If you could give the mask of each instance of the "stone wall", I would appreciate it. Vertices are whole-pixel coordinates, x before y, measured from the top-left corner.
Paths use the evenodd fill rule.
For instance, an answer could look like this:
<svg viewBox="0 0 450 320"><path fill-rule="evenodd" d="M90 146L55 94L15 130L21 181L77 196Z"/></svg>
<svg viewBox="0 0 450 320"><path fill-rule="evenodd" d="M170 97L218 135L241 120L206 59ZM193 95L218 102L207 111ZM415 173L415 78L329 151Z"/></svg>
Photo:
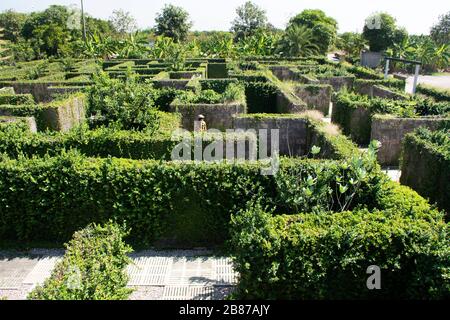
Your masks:
<svg viewBox="0 0 450 320"><path fill-rule="evenodd" d="M73 87L67 86L69 87L49 87L47 88L48 92L51 97L56 97L54 96L61 95L70 94L82 91L85 87Z"/></svg>
<svg viewBox="0 0 450 320"><path fill-rule="evenodd" d="M400 100L404 100L408 99L407 94L403 95L394 91L391 90L387 87L380 85L375 85L371 83L366 83L358 82L357 85L354 85L354 89L357 93L370 96L371 97L378 97L390 99Z"/></svg>
<svg viewBox="0 0 450 320"><path fill-rule="evenodd" d="M172 88L180 90L184 90L189 82L191 80L172 80L166 79L168 80L155 80L150 82L153 83L156 89L157 88L159 89L164 88Z"/></svg>
<svg viewBox="0 0 450 320"><path fill-rule="evenodd" d="M272 117L267 115L262 117L235 117L234 124L235 129L250 130L255 130L258 135L260 129L267 129L267 145L269 153L267 156L270 156L270 147L272 143L270 130L275 129L279 129L279 154L283 156L304 156L308 151L308 120L303 118L280 116L275 115ZM259 143L261 146L261 136Z"/></svg>
<svg viewBox="0 0 450 320"><path fill-rule="evenodd" d="M325 116L329 114L330 104L331 103L332 87L328 85L300 85L295 87L295 92L298 97L307 104L308 109L313 109L322 112Z"/></svg>
<svg viewBox="0 0 450 320"><path fill-rule="evenodd" d="M388 88L383 86L375 85L373 86L372 87L372 92L371 96L373 97L377 97L389 99L400 100L407 100L408 98L405 94L401 94L391 90Z"/></svg>
<svg viewBox="0 0 450 320"><path fill-rule="evenodd" d="M281 81L299 81L298 74L293 69L293 67L289 66L270 66L269 68L274 75Z"/></svg>
<svg viewBox="0 0 450 320"><path fill-rule="evenodd" d="M276 105L276 109L278 113L285 114L290 114L301 113L307 110L307 106L305 102L304 102L293 93L290 93L280 89L277 94Z"/></svg>
<svg viewBox="0 0 450 320"><path fill-rule="evenodd" d="M48 129L57 131L61 131L65 132L78 125L84 121L86 116L86 108L85 104L86 102L84 96L77 96L75 97L66 99L60 102L56 102L52 103L48 108L43 108L41 117L45 120L46 125Z"/></svg>
<svg viewBox="0 0 450 320"><path fill-rule="evenodd" d="M171 104L169 111L180 113L182 116L182 128L190 131L194 131L194 122L197 121L199 115L201 114L205 116L205 120L207 124L208 129L215 129L223 131L233 128L233 116L246 113L246 105L241 103L225 104L191 104L189 105L179 104L175 102Z"/></svg>
<svg viewBox="0 0 450 320"><path fill-rule="evenodd" d="M375 68L379 66L380 65L383 58L383 53L379 52L364 51L362 52L361 53L361 65L367 67L371 68Z"/></svg>
<svg viewBox="0 0 450 320"><path fill-rule="evenodd" d="M51 90L49 90L49 87L56 87L65 85L69 84L67 82L8 82L4 83L0 83L0 87L10 87L14 88L15 93L20 94L32 94L36 102L50 102L53 98ZM69 85L74 86L83 86L90 84L87 82L77 82Z"/></svg>
<svg viewBox="0 0 450 320"><path fill-rule="evenodd" d="M353 89L353 84L356 78L353 76L340 76L336 77L318 77L319 82L322 84L327 84L332 86L334 90L334 91L338 92L339 91L345 87L350 90Z"/></svg>
<svg viewBox="0 0 450 320"><path fill-rule="evenodd" d="M191 79L194 77L204 77L204 72L198 71L182 71L178 72L170 72L169 75L170 75L170 79L176 80L183 79Z"/></svg>
<svg viewBox="0 0 450 320"><path fill-rule="evenodd" d="M450 119L436 118L399 118L375 115L372 120L371 135L371 139L381 141L381 146L378 155L378 160L381 165L398 166L401 153L403 137L407 134L422 126L429 128L431 130L436 130L445 122L450 124Z"/></svg>
<svg viewBox="0 0 450 320"><path fill-rule="evenodd" d="M403 143L401 167L401 176L400 180L401 184L411 187L421 195L437 203L439 209L444 210L448 213L450 213L450 159L446 159L444 154L426 146L422 143L418 142L413 139L408 138L407 142Z"/></svg>

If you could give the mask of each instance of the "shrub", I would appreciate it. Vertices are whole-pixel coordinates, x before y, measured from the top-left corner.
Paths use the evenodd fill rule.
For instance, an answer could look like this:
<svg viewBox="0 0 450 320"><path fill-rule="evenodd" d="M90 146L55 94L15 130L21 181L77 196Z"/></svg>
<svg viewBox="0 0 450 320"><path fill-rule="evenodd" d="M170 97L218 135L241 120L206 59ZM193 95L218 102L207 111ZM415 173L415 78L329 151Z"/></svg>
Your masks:
<svg viewBox="0 0 450 320"><path fill-rule="evenodd" d="M190 104L217 104L222 103L245 102L245 91L244 86L238 83L229 83L223 93L219 93L213 90L209 89L198 91L197 92L187 91L181 93L176 100L177 103Z"/></svg>
<svg viewBox="0 0 450 320"><path fill-rule="evenodd" d="M27 299L36 300L126 300L133 290L126 288L128 277L125 271L126 266L132 261L127 255L133 249L124 243L123 239L127 234L124 228L111 222L103 226L93 224L74 234L73 238L66 246L67 250L62 261L57 263L49 279L41 286L36 287L29 295Z"/></svg>
<svg viewBox="0 0 450 320"><path fill-rule="evenodd" d="M156 130L159 122L155 106L155 101L157 98L157 91L149 84L140 84L135 76L128 74L126 80L110 79L104 72L94 76L94 85L90 87L88 95L88 115L94 115L103 117L107 125L120 129L152 132Z"/></svg>
<svg viewBox="0 0 450 320"><path fill-rule="evenodd" d="M33 96L30 94L0 94L0 105L17 105L28 104L30 105L35 103Z"/></svg>
<svg viewBox="0 0 450 320"><path fill-rule="evenodd" d="M241 299L290 299L294 300L323 299L440 299L449 298L450 287L448 282L450 245L448 238L449 226L444 223L442 219L417 219L402 215L398 210L378 211L359 210L354 212L304 214L285 216L273 216L257 204L232 217L232 239L231 243L235 257L235 269L240 275L236 296ZM365 271L372 265L380 266L381 270L381 290L368 290L366 283L369 276ZM431 217L437 216L429 210Z"/></svg>

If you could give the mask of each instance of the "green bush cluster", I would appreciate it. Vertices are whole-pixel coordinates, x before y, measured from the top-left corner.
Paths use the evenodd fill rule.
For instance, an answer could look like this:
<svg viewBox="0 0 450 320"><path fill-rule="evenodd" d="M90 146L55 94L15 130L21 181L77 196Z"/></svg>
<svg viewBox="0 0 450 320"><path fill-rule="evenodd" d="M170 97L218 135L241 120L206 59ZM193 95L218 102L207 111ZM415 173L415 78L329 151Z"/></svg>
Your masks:
<svg viewBox="0 0 450 320"><path fill-rule="evenodd" d="M104 72L94 76L94 84L89 88L88 95L88 116L101 117L103 124L114 127L118 129L128 130L145 131L150 133L158 129L159 119L155 102L158 97L158 91L149 84L142 84L138 82L136 76L129 74L125 80L114 79L110 79Z"/></svg>
<svg viewBox="0 0 450 320"><path fill-rule="evenodd" d="M240 275L236 296L242 299L288 299L292 300L329 299L442 299L450 298L450 286L448 281L450 266L449 226L444 223L440 214L429 209L426 218L415 218L405 214L399 208L384 211L364 209L337 213L324 212L275 216L256 203L232 218L232 239L231 243L235 257L235 267ZM366 283L369 276L367 269L374 265L381 269L381 290L369 290Z"/></svg>
<svg viewBox="0 0 450 320"><path fill-rule="evenodd" d="M419 128L413 133L406 136L404 140L401 164L402 172L401 182L411 187L416 190L422 195L437 203L438 207L450 213L450 186L448 182L450 179L450 132L448 128L432 132L425 128Z"/></svg>
<svg viewBox="0 0 450 320"><path fill-rule="evenodd" d="M103 226L94 224L88 226L82 230L75 233L72 240L66 246L66 251L62 261L58 262L49 279L45 281L43 285L37 287L29 294L28 299L33 300L126 300L133 290L127 288L128 276L124 270L132 260L126 255L133 251L122 239L127 235L125 228L114 223L110 222Z"/></svg>
<svg viewBox="0 0 450 320"><path fill-rule="evenodd" d="M175 101L179 104L217 104L228 103L245 102L245 90L243 85L239 83L229 83L222 94L211 89L196 91L198 92L186 91L180 93Z"/></svg>
<svg viewBox="0 0 450 320"><path fill-rule="evenodd" d="M21 105L25 104L26 105L30 105L35 104L34 97L30 94L0 94L0 105Z"/></svg>
<svg viewBox="0 0 450 320"><path fill-rule="evenodd" d="M307 67L299 68L298 69L299 73L301 74L305 74L310 75L314 77L338 77L351 76L352 74L347 71L347 69L341 66L337 65L331 65L326 64L322 65L316 65Z"/></svg>

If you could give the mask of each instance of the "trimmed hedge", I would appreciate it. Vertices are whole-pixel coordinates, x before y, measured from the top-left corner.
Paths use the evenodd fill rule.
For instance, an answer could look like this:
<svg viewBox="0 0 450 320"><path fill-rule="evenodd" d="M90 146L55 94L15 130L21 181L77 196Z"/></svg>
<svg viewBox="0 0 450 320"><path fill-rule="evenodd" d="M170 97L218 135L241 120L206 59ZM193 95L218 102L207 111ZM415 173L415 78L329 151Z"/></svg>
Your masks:
<svg viewBox="0 0 450 320"><path fill-rule="evenodd" d="M332 116L332 121L340 126L345 134L351 136L354 141L363 145L369 143L371 134L372 118L373 114L388 114L406 118L411 118L425 116L438 116L447 117L450 111L450 106L446 103L437 103L430 99L415 98L408 100L399 100L387 99L376 97L370 97L353 93L341 92L336 96Z"/></svg>
<svg viewBox="0 0 450 320"><path fill-rule="evenodd" d="M248 113L278 113L277 106L277 96L279 92L279 88L274 84L268 82L250 81L244 81L246 98L247 100L247 107Z"/></svg>
<svg viewBox="0 0 450 320"><path fill-rule="evenodd" d="M90 225L84 229L75 233L72 240L66 246L67 250L62 261L57 263L49 279L41 286L36 287L27 297L31 300L126 300L133 290L127 288L128 276L124 270L131 261L127 254L133 251L123 240L127 233L124 228L116 224L109 223L104 226L96 225Z"/></svg>
<svg viewBox="0 0 450 320"><path fill-rule="evenodd" d="M35 104L34 97L30 94L11 94L13 95L7 94L0 94L0 105L30 105Z"/></svg>
<svg viewBox="0 0 450 320"><path fill-rule="evenodd" d="M357 78L369 80L382 80L384 79L384 75L369 68L348 64L344 64L344 66L350 73L354 74Z"/></svg>
<svg viewBox="0 0 450 320"><path fill-rule="evenodd" d="M418 85L417 88L417 93L420 93L426 95L435 99L436 101L441 102L450 102L450 90L440 89L426 86L422 85Z"/></svg>
<svg viewBox="0 0 450 320"><path fill-rule="evenodd" d="M264 176L260 171L270 165L260 162L230 163L178 163L155 161L137 161L121 159L94 159L71 153L53 157L11 160L5 158L0 163L0 238L16 240L66 241L73 232L92 222L104 222L110 219L126 220L132 230L131 238L135 241L146 244L161 240L166 244L172 241L185 245L207 245L220 244L229 237L227 225L230 215L244 208L247 202L256 196L281 210L290 210L292 203L299 203L285 192L292 192L282 187L286 182L285 175L292 177L317 177L315 197L306 198L308 205L317 206L329 200L325 207L338 208L338 200L327 193L329 189L335 190L337 186L336 177L341 177L344 182L358 174L361 168L341 162L319 160L282 159L280 176ZM376 204L376 192L384 178L376 168L367 168L353 198L353 205L364 205L372 207ZM300 179L294 183L301 189L304 182Z"/></svg>
<svg viewBox="0 0 450 320"><path fill-rule="evenodd" d="M378 211L358 210L353 212L305 214L285 216L273 216L258 206L253 207L233 217L232 223L233 237L231 244L235 255L235 269L240 275L236 296L241 299L288 299L292 300L327 299L442 299L450 297L450 285L448 281L450 266L449 226L444 223L442 216L432 210L428 210L428 218L420 219L405 215L399 210ZM381 268L381 290L368 290L366 283L370 275L366 271L373 264Z"/></svg>
<svg viewBox="0 0 450 320"><path fill-rule="evenodd" d="M387 87L398 88L396 89L404 90L405 86L405 82L406 81L398 79L391 78L387 79L378 80L360 79L356 79L354 82L354 88L357 89L360 87L364 86L373 85L381 85Z"/></svg>
<svg viewBox="0 0 450 320"><path fill-rule="evenodd" d="M450 214L450 133L449 129L432 132L425 128L420 128L413 133L406 136L404 140L401 164L402 171L401 182L411 187L416 190L422 195L437 203L438 207Z"/></svg>

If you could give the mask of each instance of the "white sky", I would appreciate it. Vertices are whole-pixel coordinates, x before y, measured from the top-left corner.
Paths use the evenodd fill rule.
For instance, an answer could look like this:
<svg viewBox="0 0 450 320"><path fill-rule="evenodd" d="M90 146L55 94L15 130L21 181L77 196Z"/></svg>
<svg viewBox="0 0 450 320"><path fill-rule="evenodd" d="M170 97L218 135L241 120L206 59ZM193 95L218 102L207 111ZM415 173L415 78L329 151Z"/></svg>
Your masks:
<svg viewBox="0 0 450 320"><path fill-rule="evenodd" d="M406 27L410 34L427 34L440 15L450 11L450 2L446 0L359 0L254 0L253 2L266 10L270 22L277 27L283 28L291 17L305 9L321 9L338 21L340 32L351 31L361 31L365 18L375 11L386 11L396 18L399 26ZM189 12L194 23L193 30L229 30L231 21L235 18L235 8L245 2L245 0L128 0L123 1L119 0L84 0L86 11L93 16L105 19L109 17L114 9L121 8L132 13L141 28L153 26L156 13L160 11L166 2L184 7ZM80 0L0 0L0 11L12 8L17 11L26 12L44 10L49 4L60 4L65 5L80 4Z"/></svg>

